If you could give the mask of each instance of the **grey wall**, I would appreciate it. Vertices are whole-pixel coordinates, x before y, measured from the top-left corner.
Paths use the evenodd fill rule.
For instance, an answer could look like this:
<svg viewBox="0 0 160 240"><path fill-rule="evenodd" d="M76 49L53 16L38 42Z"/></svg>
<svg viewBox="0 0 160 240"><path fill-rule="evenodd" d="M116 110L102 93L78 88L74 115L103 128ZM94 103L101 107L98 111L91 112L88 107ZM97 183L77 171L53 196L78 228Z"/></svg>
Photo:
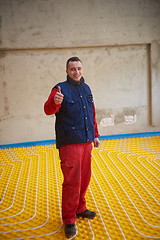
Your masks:
<svg viewBox="0 0 160 240"><path fill-rule="evenodd" d="M0 0L0 86L1 90L0 99L0 134L1 144L17 142L41 140L55 138L54 127L55 116L45 116L43 112L43 105L49 94L51 89L57 82L65 80L65 63L69 57L77 55L82 59L84 68L84 77L92 89L97 109L97 119L101 135L160 130L160 15L160 0L112 0L84 0L78 1L66 0Z"/></svg>

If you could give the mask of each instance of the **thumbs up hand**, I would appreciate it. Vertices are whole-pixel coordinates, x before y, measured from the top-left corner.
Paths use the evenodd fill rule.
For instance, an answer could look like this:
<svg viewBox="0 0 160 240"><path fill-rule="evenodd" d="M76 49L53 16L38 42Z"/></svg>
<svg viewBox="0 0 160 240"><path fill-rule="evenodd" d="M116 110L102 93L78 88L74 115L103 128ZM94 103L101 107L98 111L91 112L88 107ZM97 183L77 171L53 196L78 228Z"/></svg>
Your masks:
<svg viewBox="0 0 160 240"><path fill-rule="evenodd" d="M64 96L61 92L61 88L62 87L58 86L57 91L54 97L54 100L55 104L61 104L63 100Z"/></svg>

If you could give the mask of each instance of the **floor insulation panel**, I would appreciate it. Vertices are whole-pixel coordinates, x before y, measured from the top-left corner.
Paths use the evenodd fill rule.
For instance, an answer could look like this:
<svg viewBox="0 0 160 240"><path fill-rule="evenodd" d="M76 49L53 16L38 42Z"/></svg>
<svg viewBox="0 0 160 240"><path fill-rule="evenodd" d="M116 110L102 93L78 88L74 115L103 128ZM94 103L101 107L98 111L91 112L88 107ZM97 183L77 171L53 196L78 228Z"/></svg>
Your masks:
<svg viewBox="0 0 160 240"><path fill-rule="evenodd" d="M131 240L154 239L160 239L160 137L153 136L149 137L142 137L122 139L106 140L102 140L99 148L94 148L92 154L92 178L86 195L87 201L87 208L91 210L96 211L97 215L93 220L89 220L80 218L76 220L77 230L77 235L73 237L76 240L91 240L95 239L100 240L115 240L124 239ZM0 240L13 239L46 239L59 240L66 239L63 232L63 224L61 218L61 191L63 178L60 167L60 162L58 152L54 145L46 145L30 147L24 147L4 149L0 149Z"/></svg>

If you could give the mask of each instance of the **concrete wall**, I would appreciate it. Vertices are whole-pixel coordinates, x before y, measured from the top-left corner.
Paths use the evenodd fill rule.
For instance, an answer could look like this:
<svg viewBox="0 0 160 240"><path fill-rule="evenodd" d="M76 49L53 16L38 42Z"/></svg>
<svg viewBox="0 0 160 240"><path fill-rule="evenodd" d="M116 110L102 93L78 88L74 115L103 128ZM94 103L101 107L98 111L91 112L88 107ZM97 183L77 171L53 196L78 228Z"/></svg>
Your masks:
<svg viewBox="0 0 160 240"><path fill-rule="evenodd" d="M97 119L101 135L160 130L160 15L160 0L138 0L84 0L78 1L66 0L0 0L0 86L1 90L0 101L0 134L1 144L17 142L41 140L55 138L54 127L55 116L45 116L43 112L43 105L49 94L51 89L57 82L65 80L65 64L67 59L72 56L78 56L82 59L84 68L84 76L87 82L91 86L97 108Z"/></svg>

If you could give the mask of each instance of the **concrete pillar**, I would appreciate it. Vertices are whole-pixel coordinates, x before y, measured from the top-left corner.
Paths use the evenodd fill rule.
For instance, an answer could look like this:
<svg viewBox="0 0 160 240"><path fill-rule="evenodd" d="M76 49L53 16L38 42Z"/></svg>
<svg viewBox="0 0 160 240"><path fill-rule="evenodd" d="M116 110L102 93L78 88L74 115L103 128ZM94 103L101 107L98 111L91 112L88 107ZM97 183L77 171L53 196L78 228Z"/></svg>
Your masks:
<svg viewBox="0 0 160 240"><path fill-rule="evenodd" d="M152 81L151 86L152 86L151 90L152 100L151 106L152 110L152 126L157 127L159 127L160 125L160 42L159 42L155 40L155 41L152 42L151 47L151 77Z"/></svg>

